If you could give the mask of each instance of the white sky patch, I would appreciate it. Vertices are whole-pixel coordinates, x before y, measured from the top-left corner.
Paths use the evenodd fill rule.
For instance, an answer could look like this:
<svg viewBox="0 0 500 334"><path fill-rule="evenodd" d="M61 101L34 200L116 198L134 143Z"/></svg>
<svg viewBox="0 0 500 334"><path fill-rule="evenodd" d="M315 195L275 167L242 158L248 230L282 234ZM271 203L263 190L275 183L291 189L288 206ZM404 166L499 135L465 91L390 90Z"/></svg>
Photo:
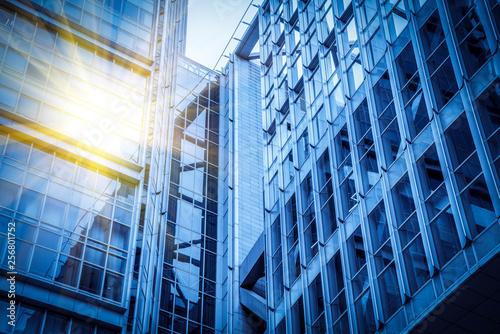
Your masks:
<svg viewBox="0 0 500 334"><path fill-rule="evenodd" d="M187 31L186 56L191 59L209 68L213 68L220 56L248 6L252 0L189 0ZM215 69L219 69L225 64L225 60L221 60Z"/></svg>

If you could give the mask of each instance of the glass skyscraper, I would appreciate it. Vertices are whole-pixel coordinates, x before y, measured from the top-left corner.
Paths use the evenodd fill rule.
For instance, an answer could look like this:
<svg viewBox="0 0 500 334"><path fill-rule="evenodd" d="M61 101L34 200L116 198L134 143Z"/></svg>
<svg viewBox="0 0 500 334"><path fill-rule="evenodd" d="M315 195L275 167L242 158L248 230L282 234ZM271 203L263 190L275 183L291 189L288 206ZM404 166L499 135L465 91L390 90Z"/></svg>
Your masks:
<svg viewBox="0 0 500 334"><path fill-rule="evenodd" d="M135 250L141 204L140 189L144 183L145 149L141 145L145 138L148 119L150 74L155 47L153 40L156 30L153 20L157 4L150 1L45 1L28 2L4 1L0 6L0 123L0 199L0 252L2 267L1 291L10 291L4 278L7 267L7 225L15 225L15 266L8 271L16 271L16 327L1 321L0 328L1 333L63 333L116 333L127 327L127 310L130 304L130 292L137 282L133 275ZM7 294L2 293L0 302L3 316L8 304Z"/></svg>
<svg viewBox="0 0 500 334"><path fill-rule="evenodd" d="M263 128L265 132L265 196L266 266L269 333L397 333L410 331L435 333L492 332L499 330L499 324L487 309L498 304L498 264L494 264L500 240L499 157L500 58L497 51L500 31L500 7L497 1L467 1L417 0L413 1L339 0L282 1L268 0L261 6L259 14L260 54L262 82Z"/></svg>
<svg viewBox="0 0 500 334"><path fill-rule="evenodd" d="M499 331L500 171L500 2L493 0L354 0L264 1L222 70L213 71L185 57L188 0L7 0L0 5L0 307L2 316L10 303L8 227L15 225L16 327L0 320L1 333L375 333L492 333Z"/></svg>
<svg viewBox="0 0 500 334"><path fill-rule="evenodd" d="M254 314L239 304L239 266L263 231L262 184L263 173L261 132L259 68L248 60L234 56L232 63L221 72L215 72L184 57L186 32L187 1L118 0L114 1L70 1L41 0L31 2L6 0L0 6L0 252L2 274L0 304L2 317L13 299L16 304L16 326L0 321L0 333L213 333L232 332L248 324ZM15 266L9 267L9 227L15 225ZM9 297L10 283L6 279L11 271L15 271L15 298ZM258 283L261 302L265 296L264 279ZM242 146L243 140L252 147L250 155ZM265 328L264 314L260 313L259 326Z"/></svg>

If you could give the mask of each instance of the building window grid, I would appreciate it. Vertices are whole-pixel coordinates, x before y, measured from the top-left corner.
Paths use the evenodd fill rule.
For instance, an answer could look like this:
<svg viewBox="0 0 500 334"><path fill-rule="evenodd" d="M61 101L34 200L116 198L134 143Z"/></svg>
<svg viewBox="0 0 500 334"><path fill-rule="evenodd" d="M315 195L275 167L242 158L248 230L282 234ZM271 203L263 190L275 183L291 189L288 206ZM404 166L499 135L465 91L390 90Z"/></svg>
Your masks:
<svg viewBox="0 0 500 334"><path fill-rule="evenodd" d="M33 210L33 201L28 201L29 205L24 208L19 205L8 206L11 210L2 210L7 216L2 216L3 219L11 220L15 217L17 223L27 231L31 230L31 237L21 235L22 242L26 247L26 264L25 271L62 284L72 288L76 288L121 303L123 290L110 289L113 284L122 289L130 241L130 229L125 225L119 223L114 219L127 219L126 224L130 225L132 213L119 207L117 183L117 178L110 179L116 188L111 191L116 195L110 197L106 196L106 201L99 200L102 196L94 190L86 190L91 196L87 196L93 203L91 211L83 211L87 222L82 224L78 223L81 227L81 231L67 230L71 214L70 210L75 207L67 203L67 198L56 197L60 199L50 198L50 190L46 185L55 184L59 184L57 190L65 189L74 193L81 189L76 185L75 164L66 162L67 167L71 168L71 172L67 170L65 176L66 180L59 179L66 186L53 181L58 180L55 168L56 164L64 161L53 154L44 156L52 160L50 173L35 172L50 179L40 193L28 189L27 181L17 180L25 187L21 193L18 189L16 197L31 194L40 200L38 208ZM84 267L89 269L94 268L100 272L96 278L100 284L94 288L89 288L82 279ZM8 162L13 162L16 166L24 168L22 174L33 175L29 171L36 172L36 167L28 166L28 154L22 164L6 158L10 152L6 152L2 167L9 166ZM26 154L40 152L34 146L14 141L8 136L9 144L4 146L8 151L9 145L17 144L17 149L27 148ZM46 215L50 207L49 202L53 204L58 203L64 205L65 209L57 213L58 217L57 222L53 220L54 209L51 217ZM33 261L32 256L44 255L48 258L53 258L49 268L44 267L44 274L36 268L43 264L43 260ZM95 207L99 203L113 206L105 213ZM73 269L67 273L66 278L61 271L65 264L72 264ZM102 226L104 232L94 233L96 224ZM72 245L71 251L66 250L66 245ZM31 250L36 247L37 251L32 254ZM124 203L120 206L133 207ZM103 283L109 288L103 290ZM18 212L26 211L27 216ZM33 158L29 158L29 163L33 163ZM89 230L85 231L88 224ZM38 177L37 181L43 180ZM49 244L48 239L52 240Z"/></svg>
<svg viewBox="0 0 500 334"><path fill-rule="evenodd" d="M121 66L95 55L95 63L99 59L106 63L106 69L100 68L108 77L104 79L96 70L92 71L78 55L88 52L77 43L69 43L60 35L52 34L52 44L49 48L53 50L63 47L61 52L49 52L45 50L48 46L38 41L39 31L48 32L38 24L33 27L32 37L36 27L35 40L27 42L33 47L24 50L25 54L10 46L6 51L15 53L21 57L25 64L23 68L19 68L23 74L5 69L3 78L17 76L16 82L20 79L19 85L23 85L23 91L31 97L21 94L5 100L9 106L19 113L26 108L20 107L29 107L30 113L22 115L41 122L40 113L50 114L54 121L43 125L58 129L63 133L85 139L80 128L71 127L74 121L83 122L75 116L53 107L52 103L58 105L63 102L61 97L53 93L52 86L56 85L60 91L62 83L66 81L66 85L61 89L67 94L71 94L76 100L72 109L80 110L81 98L86 102L85 91L88 95L89 89L101 91L102 82L115 87L117 92L123 92L138 104L142 103L144 93L132 85L142 86L145 90L145 80L143 85L140 77L129 69L121 68ZM105 116L116 122L117 126L106 128L106 133L115 138L109 142L121 142L122 155L126 153L127 159L138 160L139 146L133 143L140 141L139 134L142 125L142 108L134 104L130 104L126 107L128 111L125 116L118 113L109 113ZM128 72L128 80L124 76L122 81L116 81L109 76L113 67L116 73ZM88 106L87 117L97 117L103 111L97 106ZM44 62L40 59L45 53L50 54L55 53L51 65ZM131 139L121 138L119 129L127 129L128 133L132 134ZM57 83L49 80L48 84L40 85L47 81L49 69L52 75L58 78ZM57 118L63 118L69 130L62 128ZM16 13L14 23L23 19ZM91 75L96 84L88 85ZM68 54L63 54L68 46L72 51ZM15 43L19 49L21 40L19 38L19 43ZM1 88L6 92L12 90ZM36 81L42 78L46 81ZM78 86L71 86L74 82ZM100 77L98 81L94 76ZM116 99L113 103L119 100L115 95ZM54 41L60 41L54 45ZM83 81L79 78L83 76ZM126 87L122 86L126 82ZM11 38L15 38L13 34ZM32 99L33 95L36 99Z"/></svg>
<svg viewBox="0 0 500 334"><path fill-rule="evenodd" d="M17 327L1 328L2 332L9 334L23 330L26 332L35 333L42 333L56 331L59 333L72 333L83 332L91 334L115 334L116 332L103 327L94 325L83 319L65 316L61 314L46 310L41 309L24 302L22 302L16 305L19 310L20 323ZM0 305L7 307L8 303L6 299L0 298Z"/></svg>
<svg viewBox="0 0 500 334"><path fill-rule="evenodd" d="M415 213L412 214L414 215L412 215L404 222L407 223L413 219L412 217L416 216L415 215ZM417 234L412 240L415 240L418 236ZM418 95L419 94L417 91L415 95ZM395 119L394 117L393 121L394 123L394 119ZM410 243L410 242L411 241L407 242Z"/></svg>
<svg viewBox="0 0 500 334"><path fill-rule="evenodd" d="M219 176L218 166L220 162L219 149L221 122L217 110L219 95L213 93L218 87L218 78L210 72L209 80L201 80L207 73L189 64L179 62L179 71L188 75L182 83L190 91L195 86L200 88L197 95L183 96L177 106L177 113L174 122L174 136L171 144L172 156L172 165L167 213L166 240L163 264L163 281L160 294L159 316L160 333L173 330L183 332L197 328L210 333L215 325L214 308L222 303L215 280L219 266L222 261L220 252L221 244L217 240L218 204L225 199L219 198L218 188Z"/></svg>
<svg viewBox="0 0 500 334"><path fill-rule="evenodd" d="M416 76L418 72L415 72L411 79L409 79L405 85L404 87L403 85L402 92L406 93L404 94L403 95L403 101L407 102L407 104L406 108L407 110L411 109L408 106L414 102L408 102L410 98L414 101L419 97L419 99L421 99L422 93L421 94L422 88L420 88L415 91L415 89L411 89L409 85L413 83L414 81L413 86L414 85L421 80L416 80L414 79ZM415 134L410 137L411 138L415 138L415 136L419 134L419 130L417 130ZM442 45L446 46L445 41L443 40L440 45L442 46ZM410 116L407 111L408 123L411 120L409 116ZM413 126L410 126L410 134L413 130ZM397 57L402 58L402 54ZM417 65L416 68L420 67L418 63ZM411 221L409 217L407 221ZM426 128L425 127L425 123L423 128L420 129ZM409 92L412 95L408 95ZM402 79L400 75L400 80ZM406 80L403 80L403 84L404 82ZM423 115L425 118L425 113ZM410 125L413 123L409 123ZM408 44L407 47L408 49Z"/></svg>

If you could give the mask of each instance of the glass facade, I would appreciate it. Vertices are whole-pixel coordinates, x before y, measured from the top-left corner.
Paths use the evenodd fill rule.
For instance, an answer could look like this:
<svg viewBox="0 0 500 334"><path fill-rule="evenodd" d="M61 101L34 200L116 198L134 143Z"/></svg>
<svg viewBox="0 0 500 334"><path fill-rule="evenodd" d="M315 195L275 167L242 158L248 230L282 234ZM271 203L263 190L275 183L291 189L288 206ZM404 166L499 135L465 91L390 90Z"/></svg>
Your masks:
<svg viewBox="0 0 500 334"><path fill-rule="evenodd" d="M19 316L17 325L13 333L64 333L69 330L72 333L106 334L116 333L99 326L97 326L86 321L81 320L38 307L32 306L25 303L19 303L18 308ZM0 325L0 329L4 333L11 333L9 327L5 321ZM0 301L0 306L5 310L8 306L8 302Z"/></svg>
<svg viewBox="0 0 500 334"><path fill-rule="evenodd" d="M411 330L425 314L425 308L450 294L450 286L466 279L466 272L489 257L485 255L498 244L500 203L499 194L498 114L500 59L496 51L499 39L499 4L495 1L457 1L427 0L422 1L328 0L288 1L268 0L259 10L259 25L263 118L265 143L264 165L268 322L269 333L391 333Z"/></svg>
<svg viewBox="0 0 500 334"><path fill-rule="evenodd" d="M0 5L0 222L0 249L2 278L8 270L7 226L15 225L17 322L16 327L1 325L1 333L110 333L143 332L144 314L134 311L145 303L145 298L137 303L137 286L149 287L144 280L151 261L141 258L143 244L144 220L143 209L149 198L143 194L157 190L148 188L151 160L158 160L160 153L151 151L150 131L156 126L152 111L159 88L151 73L175 53L154 57L165 47L160 28L166 31L185 14L185 2L166 7L164 2L139 1L33 1L28 7L25 2L7 1ZM2 279L0 303L5 310L9 288ZM167 134L157 133L156 141L165 140ZM168 25L161 21L165 15L169 16Z"/></svg>
<svg viewBox="0 0 500 334"><path fill-rule="evenodd" d="M256 65L248 69L248 84L252 83L252 104L243 108L255 124L230 142L229 114L234 111L227 101L250 95L243 89L229 88L227 77L222 88L220 75L182 56L185 46L187 1L61 1L42 0L29 3L8 1L0 6L0 226L1 277L8 271L8 224L15 225L17 322L15 327L0 323L2 333L200 333L228 333L228 313L231 307L242 312L241 306L229 306L228 259L240 249L248 252L262 231L262 209L248 216L230 211L230 197L238 189L242 208L255 193L261 198L262 161L260 148L249 158L240 153L241 173L231 168L230 146L252 131L260 145L259 70ZM249 230L250 239L241 236L241 245L229 245L228 234L237 214L241 219L241 231ZM251 189L251 184L229 186L229 170L260 185ZM2 293L0 304L4 309L11 302ZM2 279L0 290L6 292L9 288ZM238 328L239 318L235 317L230 326ZM242 115L237 125L247 125ZM226 97L220 109L220 93ZM236 69L231 69L231 78L236 76ZM248 222L259 227L254 232Z"/></svg>
<svg viewBox="0 0 500 334"><path fill-rule="evenodd" d="M414 330L436 304L450 297L465 280L498 253L500 204L500 53L500 2L492 0L458 1L430 0L265 0L223 72L212 71L184 57L187 1L112 0L37 0L27 3L8 0L0 5L0 223L0 266L2 277L8 272L8 225L15 225L17 327L0 323L0 333L230 333L234 332L305 333L396 333ZM10 299L1 294L0 307L6 309ZM0 291L9 291L7 280L0 280Z"/></svg>
<svg viewBox="0 0 500 334"><path fill-rule="evenodd" d="M109 43L116 43L139 55L148 58L151 44L153 25L153 16L155 7L155 3L151 0L133 1L106 0L102 1L84 0L64 0L60 1L46 0L37 0L32 2L34 8L38 10L50 11L48 15L58 18L63 18L68 21L69 26L73 23L85 28L85 33L92 34L97 34L99 39L104 40Z"/></svg>
<svg viewBox="0 0 500 334"><path fill-rule="evenodd" d="M159 307L158 333L189 333L196 332L211 333L220 332L221 320L216 317L217 312L222 311L223 252L223 242L227 229L222 228L224 208L224 204L227 200L225 163L227 165L227 153L224 153L222 123L219 108L220 82L217 74L179 55L177 66L175 110L173 116L173 138L169 150L172 156L170 169L166 232Z"/></svg>
<svg viewBox="0 0 500 334"><path fill-rule="evenodd" d="M147 78L140 66L127 64L102 52L95 47L66 33L52 30L41 20L34 20L3 6L0 10L0 28L2 32L0 39L0 93L2 97L0 104L5 111L20 116L27 121L38 124L47 131L53 131L75 142L80 152L87 150L102 151L116 155L121 158L139 164L140 144L142 138L146 100L146 84Z"/></svg>
<svg viewBox="0 0 500 334"><path fill-rule="evenodd" d="M9 222L14 221L16 228L16 247L18 251L16 266L17 272L25 272L35 276L39 279L79 291L85 291L98 297L119 303L123 301L124 278L129 252L133 206L135 199L135 187L131 183L112 176L104 171L62 158L59 154L49 153L29 142L17 141L11 136L0 136L4 150L0 170L0 186L2 190L2 226L7 226ZM1 231L3 264L7 267L7 232Z"/></svg>

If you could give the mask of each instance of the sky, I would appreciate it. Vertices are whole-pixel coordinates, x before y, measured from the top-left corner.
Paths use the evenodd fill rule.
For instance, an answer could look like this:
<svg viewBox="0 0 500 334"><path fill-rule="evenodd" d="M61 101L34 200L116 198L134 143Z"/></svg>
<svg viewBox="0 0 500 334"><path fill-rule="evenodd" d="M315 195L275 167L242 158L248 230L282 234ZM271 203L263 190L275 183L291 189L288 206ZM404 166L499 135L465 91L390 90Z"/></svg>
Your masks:
<svg viewBox="0 0 500 334"><path fill-rule="evenodd" d="M187 31L187 35L186 56L191 59L209 68L213 68L229 40L237 25L251 1L252 0L189 0ZM215 69L220 69L227 60L221 60ZM254 1L257 5L260 1Z"/></svg>

